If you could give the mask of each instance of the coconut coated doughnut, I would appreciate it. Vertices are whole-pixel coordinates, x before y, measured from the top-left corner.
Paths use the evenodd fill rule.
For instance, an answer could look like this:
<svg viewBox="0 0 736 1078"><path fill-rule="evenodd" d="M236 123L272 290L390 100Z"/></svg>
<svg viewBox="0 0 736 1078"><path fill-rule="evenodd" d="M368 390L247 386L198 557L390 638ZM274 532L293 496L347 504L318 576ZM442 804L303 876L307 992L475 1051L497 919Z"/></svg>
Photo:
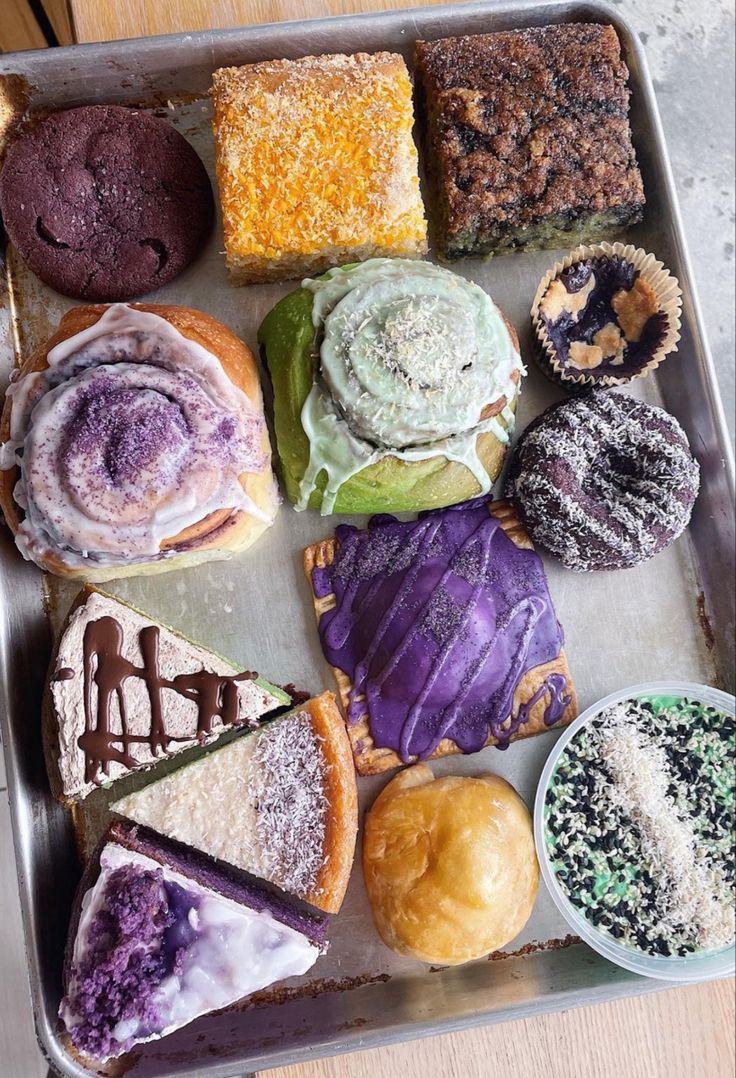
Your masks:
<svg viewBox="0 0 736 1078"><path fill-rule="evenodd" d="M506 496L513 501L533 541L546 549L574 571L623 569L647 560L671 544L687 527L699 487L699 469L680 424L668 412L621 393L601 390L579 399L567 400L548 409L524 431L513 456L506 485Z"/></svg>

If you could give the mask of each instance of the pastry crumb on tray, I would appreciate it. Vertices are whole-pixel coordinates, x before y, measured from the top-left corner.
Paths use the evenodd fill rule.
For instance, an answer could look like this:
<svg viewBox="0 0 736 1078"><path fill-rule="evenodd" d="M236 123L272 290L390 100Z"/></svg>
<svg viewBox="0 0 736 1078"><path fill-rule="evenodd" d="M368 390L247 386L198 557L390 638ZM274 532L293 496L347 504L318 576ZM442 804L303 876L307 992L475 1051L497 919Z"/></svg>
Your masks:
<svg viewBox="0 0 736 1078"><path fill-rule="evenodd" d="M628 122L628 72L614 27L593 24L566 24L416 43L416 67L426 110L429 170L435 190L439 249L443 257L453 258L519 249L545 249L568 245L571 236L579 240L600 237L640 221L645 198Z"/></svg>

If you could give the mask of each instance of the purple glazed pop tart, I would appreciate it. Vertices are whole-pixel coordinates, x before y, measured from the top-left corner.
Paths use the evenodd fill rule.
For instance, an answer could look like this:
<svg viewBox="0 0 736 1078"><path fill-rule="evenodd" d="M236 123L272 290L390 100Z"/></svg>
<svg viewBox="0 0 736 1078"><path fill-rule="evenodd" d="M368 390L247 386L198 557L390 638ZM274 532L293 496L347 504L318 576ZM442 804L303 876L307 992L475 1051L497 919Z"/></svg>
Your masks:
<svg viewBox="0 0 736 1078"><path fill-rule="evenodd" d="M541 560L508 503L477 500L404 522L388 516L374 516L364 531L349 525L338 526L335 538L306 548L303 564L312 588L323 652L335 673L357 767L360 774L373 774L408 763L455 753L474 753L491 744L503 749L512 741L572 721L577 711L576 695L564 650L564 636L553 606Z"/></svg>

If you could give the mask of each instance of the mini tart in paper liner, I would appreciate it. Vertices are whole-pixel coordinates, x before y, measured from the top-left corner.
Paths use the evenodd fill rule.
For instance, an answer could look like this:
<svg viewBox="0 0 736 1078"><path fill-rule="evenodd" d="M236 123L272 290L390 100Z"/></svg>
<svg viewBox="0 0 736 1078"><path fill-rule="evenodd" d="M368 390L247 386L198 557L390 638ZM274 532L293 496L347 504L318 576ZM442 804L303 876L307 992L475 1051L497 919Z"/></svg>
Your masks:
<svg viewBox="0 0 736 1078"><path fill-rule="evenodd" d="M602 243L580 246L554 265L541 281L532 304L531 317L540 347L537 359L542 370L555 382L570 392L586 392L596 388L621 386L654 370L677 346L680 336L682 295L678 282L655 256L631 245Z"/></svg>

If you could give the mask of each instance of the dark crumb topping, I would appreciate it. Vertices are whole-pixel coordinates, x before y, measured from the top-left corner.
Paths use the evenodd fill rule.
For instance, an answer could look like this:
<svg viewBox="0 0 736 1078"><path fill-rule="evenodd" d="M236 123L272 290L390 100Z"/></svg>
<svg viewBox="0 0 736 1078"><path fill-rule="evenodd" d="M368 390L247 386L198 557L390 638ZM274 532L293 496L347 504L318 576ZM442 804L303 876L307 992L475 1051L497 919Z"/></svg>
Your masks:
<svg viewBox="0 0 736 1078"><path fill-rule="evenodd" d="M509 229L527 226L546 217L570 217L620 209L622 222L640 219L644 196L628 125L628 70L621 59L619 42L613 27L590 24L571 24L417 43L417 67L425 95L433 153L441 187L449 237L482 228L501 234Z"/></svg>

